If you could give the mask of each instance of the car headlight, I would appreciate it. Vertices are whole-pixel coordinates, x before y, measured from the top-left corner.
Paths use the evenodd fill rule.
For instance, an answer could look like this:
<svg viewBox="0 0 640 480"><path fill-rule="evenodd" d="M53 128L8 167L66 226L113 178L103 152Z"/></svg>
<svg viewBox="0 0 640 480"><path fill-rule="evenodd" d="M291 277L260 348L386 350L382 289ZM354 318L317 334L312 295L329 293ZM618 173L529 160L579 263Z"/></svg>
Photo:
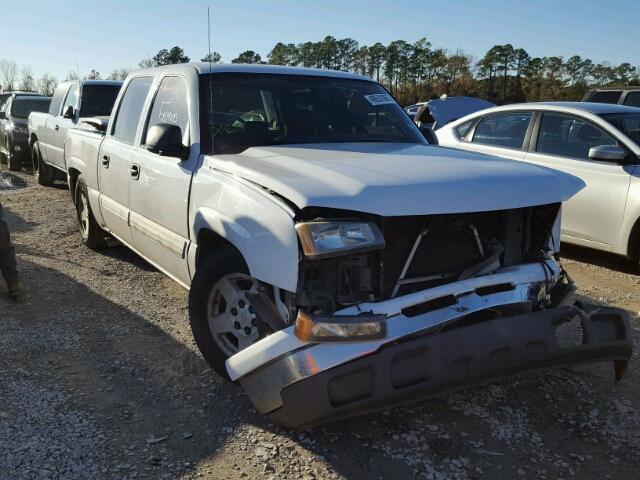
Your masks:
<svg viewBox="0 0 640 480"><path fill-rule="evenodd" d="M26 134L28 133L28 129L26 127L18 126L14 126L13 129L14 132L20 134Z"/></svg>
<svg viewBox="0 0 640 480"><path fill-rule="evenodd" d="M336 221L315 221L298 223L295 227L301 242L305 256L310 259L315 259L385 248L385 241L376 223L342 220Z"/></svg>

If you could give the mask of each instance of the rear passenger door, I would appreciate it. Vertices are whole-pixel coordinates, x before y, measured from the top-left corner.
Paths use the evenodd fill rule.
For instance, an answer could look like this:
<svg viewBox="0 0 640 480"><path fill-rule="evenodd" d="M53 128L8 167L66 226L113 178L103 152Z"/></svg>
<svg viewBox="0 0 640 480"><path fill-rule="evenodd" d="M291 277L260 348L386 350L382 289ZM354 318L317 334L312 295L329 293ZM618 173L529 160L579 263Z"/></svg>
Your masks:
<svg viewBox="0 0 640 480"><path fill-rule="evenodd" d="M52 149L50 148L50 144L55 138L55 122L59 117L63 103L66 97L70 87L70 83L63 83L57 87L54 93L44 125L41 126L43 132L37 132L40 143L40 151L44 162L49 163L53 163L52 158Z"/></svg>
<svg viewBox="0 0 640 480"><path fill-rule="evenodd" d="M56 166L65 170L64 151L65 142L68 129L72 127L74 123L74 118L66 118L63 116L67 109L72 108L74 112L74 117L77 110L78 103L79 85L73 82L67 93L61 109L58 115L48 117L46 127L49 136L48 145L48 162Z"/></svg>
<svg viewBox="0 0 640 480"><path fill-rule="evenodd" d="M525 154L523 147L530 131L532 112L510 112L498 113L482 117L479 121L467 135L467 140L460 141L457 148L518 160L522 160Z"/></svg>
<svg viewBox="0 0 640 480"><path fill-rule="evenodd" d="M563 205L562 226L563 236L583 244L606 250L617 240L622 221L631 175L618 163L589 159L589 148L600 145L617 145L617 141L612 135L590 121L581 117L553 112L543 112L539 122L537 138L532 139L531 151L525 157L526 161L550 167L579 177L586 183L586 187Z"/></svg>
<svg viewBox="0 0 640 480"><path fill-rule="evenodd" d="M170 75L162 79L152 102L141 139L141 146L135 155L135 162L139 165L140 176L131 183L131 230L136 249L149 260L179 282L188 285L190 281L186 258L188 239L188 205L191 177L198 160L199 152L195 147L191 148L189 157L183 160L150 152L144 148L147 133L152 126L160 124L175 124L182 130L183 146L192 146L192 124L197 125L197 105L189 102L189 98L196 98L196 91L190 94L188 83L184 77Z"/></svg>
<svg viewBox="0 0 640 480"><path fill-rule="evenodd" d="M133 158L142 122L142 113L145 107L153 81L153 76L133 77L126 86L114 116L109 127L107 135L101 146L98 159L98 182L100 193L100 210L107 229L119 239L134 248L129 222L130 212L130 185L137 177L136 172L132 169L134 164Z"/></svg>

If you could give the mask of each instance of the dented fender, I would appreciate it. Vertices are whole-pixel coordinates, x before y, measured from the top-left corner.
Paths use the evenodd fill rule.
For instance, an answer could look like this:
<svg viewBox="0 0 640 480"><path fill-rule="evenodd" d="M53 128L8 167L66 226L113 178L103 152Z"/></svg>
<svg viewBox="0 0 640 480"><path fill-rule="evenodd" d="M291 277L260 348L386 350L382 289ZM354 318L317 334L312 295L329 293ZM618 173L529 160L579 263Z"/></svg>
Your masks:
<svg viewBox="0 0 640 480"><path fill-rule="evenodd" d="M239 178L216 170L210 166L209 158L205 157L202 167L194 177L189 210L191 233L191 237L195 243L202 229L209 230L223 237L236 247L248 265L251 276L263 282L288 291L296 292L298 278L298 242L294 227L294 213L283 201L256 185ZM190 271L195 273L195 253L197 245L192 245L189 250Z"/></svg>

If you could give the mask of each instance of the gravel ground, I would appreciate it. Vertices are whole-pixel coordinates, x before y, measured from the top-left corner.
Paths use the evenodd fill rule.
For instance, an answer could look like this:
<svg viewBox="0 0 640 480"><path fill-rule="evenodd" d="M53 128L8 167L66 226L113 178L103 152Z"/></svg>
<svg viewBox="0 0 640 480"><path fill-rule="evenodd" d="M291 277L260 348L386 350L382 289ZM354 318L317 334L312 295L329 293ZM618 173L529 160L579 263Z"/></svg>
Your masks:
<svg viewBox="0 0 640 480"><path fill-rule="evenodd" d="M615 385L611 365L585 366L528 374L494 384L426 400L417 404L299 432L284 431L255 413L240 388L222 381L206 365L195 348L187 322L187 293L123 246L96 253L81 246L69 195L63 183L51 188L35 187L31 177L20 173L16 178L28 186L9 190L10 185L24 186L6 176L0 182L0 197L16 246L26 294L18 303L9 302L0 283L0 479L165 478L169 479L224 478L381 478L475 479L480 478L637 478L640 467L640 406L638 370L633 362L623 381ZM566 248L566 267L578 283L583 300L618 305L637 313L640 309L640 278L623 259L575 248Z"/></svg>

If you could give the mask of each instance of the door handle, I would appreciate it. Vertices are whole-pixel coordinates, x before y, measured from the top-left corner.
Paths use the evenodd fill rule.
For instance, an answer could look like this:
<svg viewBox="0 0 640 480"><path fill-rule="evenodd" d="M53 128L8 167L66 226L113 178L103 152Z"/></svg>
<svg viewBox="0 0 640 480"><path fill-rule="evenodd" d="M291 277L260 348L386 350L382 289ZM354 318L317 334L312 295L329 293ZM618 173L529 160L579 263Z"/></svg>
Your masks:
<svg viewBox="0 0 640 480"><path fill-rule="evenodd" d="M102 162L101 162L104 167L107 168L109 167L110 159L109 155L103 155L102 160Z"/></svg>
<svg viewBox="0 0 640 480"><path fill-rule="evenodd" d="M56 132L59 131L59 125L56 125L54 129L55 129Z"/></svg>
<svg viewBox="0 0 640 480"><path fill-rule="evenodd" d="M140 166L136 164L132 164L130 167L130 173L132 177L136 180L139 178L140 172Z"/></svg>

